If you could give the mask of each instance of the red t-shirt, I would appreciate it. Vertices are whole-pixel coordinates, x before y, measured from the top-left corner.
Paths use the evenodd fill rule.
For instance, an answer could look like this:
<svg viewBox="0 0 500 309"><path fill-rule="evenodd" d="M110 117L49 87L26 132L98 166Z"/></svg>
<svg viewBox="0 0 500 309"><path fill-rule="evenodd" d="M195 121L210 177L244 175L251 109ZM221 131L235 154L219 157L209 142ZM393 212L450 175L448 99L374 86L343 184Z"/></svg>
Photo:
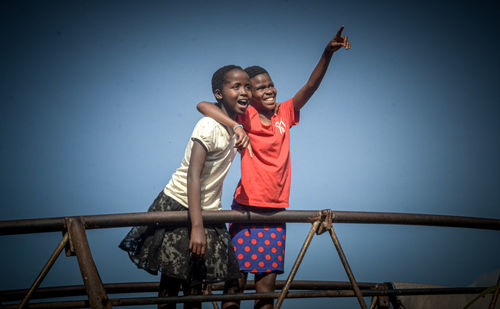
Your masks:
<svg viewBox="0 0 500 309"><path fill-rule="evenodd" d="M237 202L244 205L264 207L287 208L289 204L289 198L291 175L290 152L290 128L299 123L300 113L294 110L292 98L279 105L278 112L271 118L271 124L267 126L262 123L255 108L249 106L245 114L239 116L238 120L243 126L250 139L253 151L253 159L249 155L248 151L244 151L241 157L241 179L236 189L234 197Z"/></svg>

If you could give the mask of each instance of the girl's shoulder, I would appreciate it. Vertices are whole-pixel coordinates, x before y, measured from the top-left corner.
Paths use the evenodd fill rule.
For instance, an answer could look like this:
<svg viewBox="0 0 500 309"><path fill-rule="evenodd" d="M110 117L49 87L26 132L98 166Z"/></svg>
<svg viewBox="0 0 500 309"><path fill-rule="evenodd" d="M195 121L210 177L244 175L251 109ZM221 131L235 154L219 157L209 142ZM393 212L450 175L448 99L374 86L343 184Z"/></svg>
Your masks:
<svg viewBox="0 0 500 309"><path fill-rule="evenodd" d="M194 130L200 134L215 137L213 136L223 135L223 136L227 135L227 131L223 125L214 119L210 117L202 117L197 123Z"/></svg>
<svg viewBox="0 0 500 309"><path fill-rule="evenodd" d="M293 105L293 98L291 98L287 100L282 102L276 103L277 105L276 109L276 113L283 112L288 112L289 110L294 108Z"/></svg>

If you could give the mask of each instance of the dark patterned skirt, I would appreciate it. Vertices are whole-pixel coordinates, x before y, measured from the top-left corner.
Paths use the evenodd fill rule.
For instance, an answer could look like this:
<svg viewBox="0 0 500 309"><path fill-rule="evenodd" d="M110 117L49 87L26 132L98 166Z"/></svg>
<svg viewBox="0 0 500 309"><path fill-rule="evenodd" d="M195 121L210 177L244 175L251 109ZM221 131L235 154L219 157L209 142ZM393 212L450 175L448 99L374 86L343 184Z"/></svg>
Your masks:
<svg viewBox="0 0 500 309"><path fill-rule="evenodd" d="M205 254L203 258L193 255L189 248L190 230L189 226L134 226L118 246L128 253L133 263L150 273L156 275L160 272L165 275L185 281L192 285L203 283L211 283L230 280L239 278L239 267L236 258L233 245L225 224L205 226L205 231L207 243ZM147 211L187 211L187 209L162 191Z"/></svg>

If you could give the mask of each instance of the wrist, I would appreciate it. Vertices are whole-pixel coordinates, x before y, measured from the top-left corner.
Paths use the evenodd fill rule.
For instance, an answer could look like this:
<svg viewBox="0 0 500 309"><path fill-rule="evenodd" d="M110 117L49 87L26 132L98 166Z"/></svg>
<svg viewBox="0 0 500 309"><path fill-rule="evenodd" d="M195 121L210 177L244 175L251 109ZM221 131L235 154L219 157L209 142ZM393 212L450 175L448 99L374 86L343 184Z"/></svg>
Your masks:
<svg viewBox="0 0 500 309"><path fill-rule="evenodd" d="M243 126L244 125L238 124L234 126L233 126L232 130L234 134L238 128L244 129Z"/></svg>
<svg viewBox="0 0 500 309"><path fill-rule="evenodd" d="M193 230L199 229L203 229L204 227L203 228L203 223L198 223L200 224L192 224L191 227Z"/></svg>

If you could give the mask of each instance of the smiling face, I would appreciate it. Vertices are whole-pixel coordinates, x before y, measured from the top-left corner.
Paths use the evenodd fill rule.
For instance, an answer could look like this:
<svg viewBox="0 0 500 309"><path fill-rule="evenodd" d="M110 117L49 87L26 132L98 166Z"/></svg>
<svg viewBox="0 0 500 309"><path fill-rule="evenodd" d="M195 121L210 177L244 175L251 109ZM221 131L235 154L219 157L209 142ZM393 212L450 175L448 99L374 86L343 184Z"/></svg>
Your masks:
<svg viewBox="0 0 500 309"><path fill-rule="evenodd" d="M252 92L252 99L251 104L259 111L267 114L274 113L276 106L276 97L277 91L274 86L274 84L269 74L265 73L264 74L260 74L253 77L250 80Z"/></svg>
<svg viewBox="0 0 500 309"><path fill-rule="evenodd" d="M243 114L248 106L252 97L249 78L246 72L240 69L233 69L225 74L222 86L222 90L218 89L214 93L216 98L221 102L223 108L231 118L235 118L237 114Z"/></svg>

